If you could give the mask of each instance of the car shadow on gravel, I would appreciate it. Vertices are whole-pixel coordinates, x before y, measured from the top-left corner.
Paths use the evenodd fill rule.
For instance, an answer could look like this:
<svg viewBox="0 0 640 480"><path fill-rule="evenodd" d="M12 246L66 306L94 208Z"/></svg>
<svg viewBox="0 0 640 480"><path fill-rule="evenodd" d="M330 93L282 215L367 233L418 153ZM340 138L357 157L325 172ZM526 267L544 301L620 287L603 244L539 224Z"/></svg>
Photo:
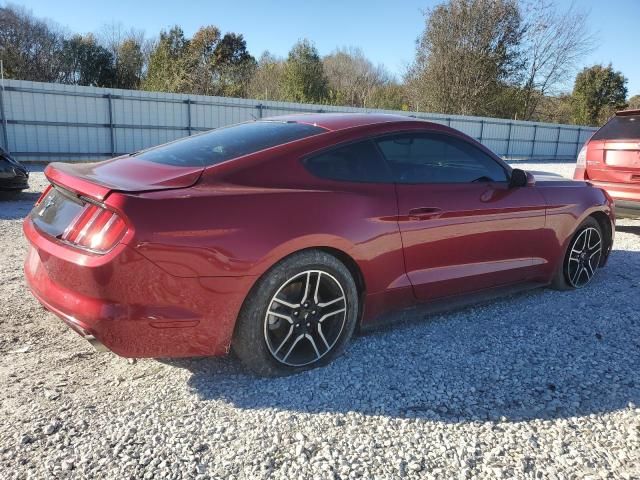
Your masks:
<svg viewBox="0 0 640 480"><path fill-rule="evenodd" d="M32 209L36 201L37 201L41 193L27 192L22 192L18 194L14 194L0 193L0 220L20 220L26 217Z"/></svg>
<svg viewBox="0 0 640 480"><path fill-rule="evenodd" d="M354 413L400 418L418 418L450 422L498 420L522 421L536 419L565 418L610 412L640 404L640 311L637 298L640 281L634 272L640 271L640 252L615 250L610 262L589 288L570 292L560 292L542 289L510 297L488 304L389 328L356 338L345 354L326 367L289 377L266 379L250 376L234 358L174 360L167 363L192 371L189 384L202 401L222 400L244 409L273 409L313 413Z"/></svg>
<svg viewBox="0 0 640 480"><path fill-rule="evenodd" d="M616 225L616 232L622 232L629 233L637 235L640 235L640 225Z"/></svg>

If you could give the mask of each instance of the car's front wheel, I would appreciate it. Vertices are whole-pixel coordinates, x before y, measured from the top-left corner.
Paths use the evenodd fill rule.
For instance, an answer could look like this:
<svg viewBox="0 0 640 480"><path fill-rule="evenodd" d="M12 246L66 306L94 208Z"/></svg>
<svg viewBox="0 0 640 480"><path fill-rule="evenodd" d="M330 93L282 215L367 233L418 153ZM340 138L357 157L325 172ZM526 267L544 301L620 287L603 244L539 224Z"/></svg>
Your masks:
<svg viewBox="0 0 640 480"><path fill-rule="evenodd" d="M235 353L247 367L256 373L269 376L290 374L326 364L342 352L353 332L357 322L359 308L357 287L349 269L337 258L323 251L307 250L289 256L270 269L256 284L247 298L239 316L232 347Z"/></svg>
<svg viewBox="0 0 640 480"><path fill-rule="evenodd" d="M588 217L579 227L569 243L562 265L559 268L553 282L553 287L562 290L581 288L589 284L594 277L601 261L604 250L604 241L601 228L598 222L592 217Z"/></svg>

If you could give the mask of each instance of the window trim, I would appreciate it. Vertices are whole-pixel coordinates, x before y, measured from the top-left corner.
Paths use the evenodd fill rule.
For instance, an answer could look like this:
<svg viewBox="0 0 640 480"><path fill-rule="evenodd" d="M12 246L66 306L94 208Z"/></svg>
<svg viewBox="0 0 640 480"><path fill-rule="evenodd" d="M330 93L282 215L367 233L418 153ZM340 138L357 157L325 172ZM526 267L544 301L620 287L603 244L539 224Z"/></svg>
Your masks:
<svg viewBox="0 0 640 480"><path fill-rule="evenodd" d="M504 185L508 185L511 177L512 168L503 161L498 161L493 155L486 152L462 136L446 132L442 132L435 130L402 130L404 131L392 132L372 137L373 142L386 163L389 170L392 175L394 184L399 185L471 185L475 184L480 185L495 184ZM409 134L422 135L432 135L434 136L454 138L472 148L476 149L496 163L505 173L506 177L506 181L500 181L464 182L399 182L393 175L390 163L382 151L377 141L384 138L405 135Z"/></svg>
<svg viewBox="0 0 640 480"><path fill-rule="evenodd" d="M389 162L376 141L388 137L411 134L420 135L433 135L445 137L452 137L480 151L496 163L499 167L503 169L507 177L506 181L476 182L475 184L482 185L491 184L508 185L511 177L512 167L495 155L492 151L480 143L480 147L474 143L469 141L465 136L454 132L443 132L438 130L426 128L419 129L403 129L391 132L379 133L369 133L355 139L346 140L314 150L313 152L304 154L300 156L299 161L307 172L315 178L334 182L364 184L387 185L471 185L475 183L436 183L412 182L398 182L395 178ZM385 165L386 172L391 180L387 182L380 182L334 179L319 176L311 171L306 162L311 158L324 154L336 149L356 143L371 141Z"/></svg>

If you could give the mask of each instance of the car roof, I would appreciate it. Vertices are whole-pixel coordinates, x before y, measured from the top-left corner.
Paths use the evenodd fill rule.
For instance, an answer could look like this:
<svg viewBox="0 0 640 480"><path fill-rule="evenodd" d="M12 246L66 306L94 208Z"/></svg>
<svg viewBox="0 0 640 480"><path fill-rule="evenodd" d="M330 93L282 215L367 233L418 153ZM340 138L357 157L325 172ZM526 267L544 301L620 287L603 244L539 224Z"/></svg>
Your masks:
<svg viewBox="0 0 640 480"><path fill-rule="evenodd" d="M402 115L375 113L310 113L306 114L296 114L271 117L262 120L274 121L291 122L314 125L332 131L336 131L356 127L387 123L401 123L413 122L423 124L429 124L430 122Z"/></svg>

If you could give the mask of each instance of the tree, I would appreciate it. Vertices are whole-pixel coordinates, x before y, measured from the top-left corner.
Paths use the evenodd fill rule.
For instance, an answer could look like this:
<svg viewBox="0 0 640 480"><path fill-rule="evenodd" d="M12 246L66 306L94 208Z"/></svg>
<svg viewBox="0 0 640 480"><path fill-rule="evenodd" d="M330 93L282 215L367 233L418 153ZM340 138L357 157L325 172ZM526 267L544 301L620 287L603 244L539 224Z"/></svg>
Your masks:
<svg viewBox="0 0 640 480"><path fill-rule="evenodd" d="M265 100L276 100L280 101L285 99L284 86L284 60L273 56L270 52L265 51L257 62L257 66L250 80L248 87L248 96L251 98Z"/></svg>
<svg viewBox="0 0 640 480"><path fill-rule="evenodd" d="M189 87L189 91L193 93L205 95L216 95L213 79L214 72L216 65L215 51L220 41L221 33L217 27L210 25L199 29L190 41L187 50L187 55Z"/></svg>
<svg viewBox="0 0 640 480"><path fill-rule="evenodd" d="M61 66L59 79L61 83L90 86L107 87L112 86L115 78L115 71L113 65L113 58L110 52L98 44L96 38L91 34L85 35L75 35L68 40L64 40L61 55Z"/></svg>
<svg viewBox="0 0 640 480"><path fill-rule="evenodd" d="M115 76L113 87L127 89L138 89L142 80L146 62L144 50L147 40L145 40L143 32L136 31L132 29L127 31L120 23L113 22L102 27L101 33L98 37L100 44L106 48L111 54L113 58L113 65L115 72Z"/></svg>
<svg viewBox="0 0 640 480"><path fill-rule="evenodd" d="M512 80L522 66L519 47L523 32L522 21L517 0L449 0L425 13L425 29L418 41L415 60L406 77L413 102L423 109L436 112L472 115L490 115L503 86Z"/></svg>
<svg viewBox="0 0 640 480"><path fill-rule="evenodd" d="M178 26L174 26L170 31L161 31L159 39L150 52L147 75L142 84L144 90L171 92L184 92L189 91L190 82L188 76L189 66L188 55L189 41L185 38L183 30Z"/></svg>
<svg viewBox="0 0 640 480"><path fill-rule="evenodd" d="M142 49L142 44L133 38L127 38L118 47L117 52L117 56L115 60L115 72L116 76L115 80L114 87L126 89L138 89L141 83L142 79L144 64L144 55Z"/></svg>
<svg viewBox="0 0 640 480"><path fill-rule="evenodd" d="M627 80L620 72L614 71L610 63L607 67L596 65L584 69L577 75L572 96L574 123L598 126L603 124L614 111L624 108L627 94L626 84Z"/></svg>
<svg viewBox="0 0 640 480"><path fill-rule="evenodd" d="M577 62L593 49L594 39L588 28L588 16L586 12L577 10L576 5L572 3L566 11L560 12L547 0L536 0L526 3L526 18L523 39L523 46L525 63L523 72L521 96L518 117L525 120L532 119L542 99L548 94L558 94L559 90L574 73Z"/></svg>
<svg viewBox="0 0 640 480"><path fill-rule="evenodd" d="M640 95L635 95L630 98L628 104L629 102L628 108L631 109L640 109Z"/></svg>
<svg viewBox="0 0 640 480"><path fill-rule="evenodd" d="M367 106L371 108L375 108L395 110L409 110L409 101L406 90L404 86L395 82L390 82L374 88L369 97Z"/></svg>
<svg viewBox="0 0 640 480"><path fill-rule="evenodd" d="M382 66L374 66L372 62L366 58L361 49L355 48L338 49L329 55L323 58L323 66L328 82L332 103L357 107L364 107L369 106L371 96L376 89L390 82L390 76Z"/></svg>
<svg viewBox="0 0 640 480"><path fill-rule="evenodd" d="M326 100L328 92L328 86L321 59L316 49L310 41L304 39L297 42L290 51L284 67L283 78L283 88L286 99L294 102L311 103L320 103Z"/></svg>
<svg viewBox="0 0 640 480"><path fill-rule="evenodd" d="M227 32L218 44L214 52L215 61L214 80L217 87L217 95L240 97L246 96L251 78L256 69L257 61L247 52L246 43L242 35Z"/></svg>
<svg viewBox="0 0 640 480"><path fill-rule="evenodd" d="M60 53L63 47L64 36L57 26L48 22L35 18L28 10L10 5L5 7L0 7L0 57L3 61L4 73L7 77L25 80L49 82L56 81L59 75Z"/></svg>

